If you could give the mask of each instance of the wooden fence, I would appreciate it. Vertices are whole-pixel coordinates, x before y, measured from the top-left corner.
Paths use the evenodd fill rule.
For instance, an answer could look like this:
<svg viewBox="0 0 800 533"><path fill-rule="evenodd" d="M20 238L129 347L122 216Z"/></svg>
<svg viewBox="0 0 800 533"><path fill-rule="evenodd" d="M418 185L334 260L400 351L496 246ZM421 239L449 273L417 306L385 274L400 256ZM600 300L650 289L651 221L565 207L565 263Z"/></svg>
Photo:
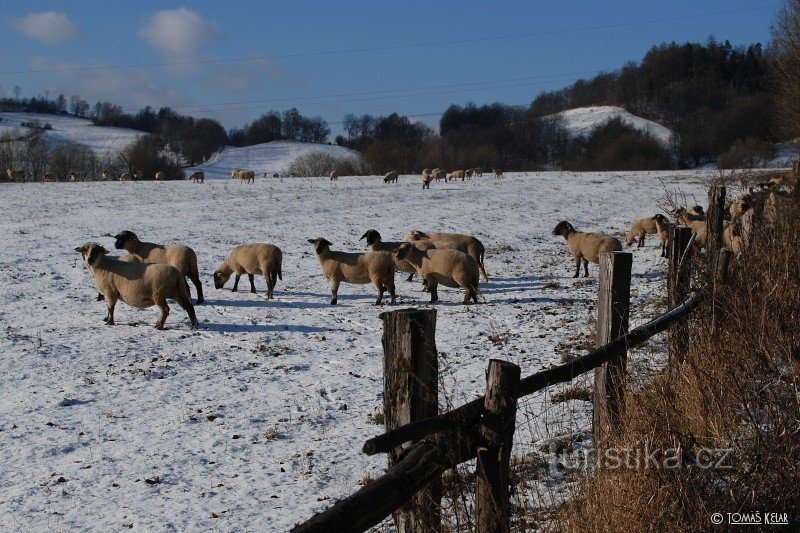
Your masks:
<svg viewBox="0 0 800 533"><path fill-rule="evenodd" d="M438 387L438 366L435 343L436 310L426 309L405 309L380 314L384 324L384 414L387 432L367 440L362 451L367 454L388 453L389 472L293 529L297 532L364 531L392 514L399 533L440 531L441 475L447 470L476 457L475 525L478 532L505 532L510 530L509 465L518 399L594 370L593 445L601 448L606 437L615 431L624 410L625 372L628 351L667 329L671 368L679 366L688 346L688 335L681 320L701 302L701 294L690 292L691 229L676 226L671 233L667 290L670 311L628 332L632 254L625 252L605 252L601 254L598 299L597 348L577 359L522 378L519 366L495 359L489 361L485 396L447 412L437 415ZM721 213L724 206L725 188L713 186L709 192L709 249L720 253L708 253L710 266L724 281L731 251L712 247L722 243Z"/></svg>

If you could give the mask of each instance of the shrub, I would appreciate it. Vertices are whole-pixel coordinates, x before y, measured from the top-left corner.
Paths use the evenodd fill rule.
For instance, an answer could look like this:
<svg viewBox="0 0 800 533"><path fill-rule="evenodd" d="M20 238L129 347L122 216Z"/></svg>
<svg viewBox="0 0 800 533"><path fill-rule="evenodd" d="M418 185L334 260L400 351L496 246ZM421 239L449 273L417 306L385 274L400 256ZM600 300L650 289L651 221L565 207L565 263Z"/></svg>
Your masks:
<svg viewBox="0 0 800 533"><path fill-rule="evenodd" d="M371 174L371 170L368 164L358 156L344 157L337 157L322 151L315 151L299 157L291 163L288 171L299 176L328 176L333 169L341 176L346 175L367 175Z"/></svg>
<svg viewBox="0 0 800 533"><path fill-rule="evenodd" d="M721 156L718 163L718 167L722 169L747 168L754 168L763 167L768 161L774 157L775 151L774 145L770 142L752 137L747 137L749 138L737 140L731 148Z"/></svg>

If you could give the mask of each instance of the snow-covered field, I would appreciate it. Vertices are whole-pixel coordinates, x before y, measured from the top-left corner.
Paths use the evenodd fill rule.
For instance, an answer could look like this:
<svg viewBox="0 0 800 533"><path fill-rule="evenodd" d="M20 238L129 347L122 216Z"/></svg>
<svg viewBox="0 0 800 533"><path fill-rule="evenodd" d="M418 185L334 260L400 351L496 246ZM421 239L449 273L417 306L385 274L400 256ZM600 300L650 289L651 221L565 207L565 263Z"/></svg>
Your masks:
<svg viewBox="0 0 800 533"><path fill-rule="evenodd" d="M555 114L564 120L565 126L572 136L586 136L591 133L592 129L614 118L620 118L623 122L636 129L649 133L659 140L667 147L672 148L673 133L670 129L656 122L634 115L622 108L613 106L591 106L571 109Z"/></svg>
<svg viewBox="0 0 800 533"><path fill-rule="evenodd" d="M400 239L409 228L475 233L485 244L490 283L480 285L484 304L461 306L462 291L441 289L436 342L441 354L442 392L455 406L482 393L487 360L500 357L520 364L525 376L561 361L560 350L586 343L593 324L597 266L591 264L589 281L572 279L573 265L562 239L550 233L559 220L568 219L579 229L624 233L634 219L654 214L662 192L659 180L688 192L691 203L704 203L708 172L575 173L551 172L435 184L423 192L417 177L401 177L399 185L385 186L380 178L261 180L252 185L232 181L48 184L3 184L0 196L2 250L0 261L0 354L0 447L0 530L228 530L283 531L359 488L360 479L381 475L386 457L361 454L362 441L382 431L368 417L382 410L381 322L371 286L342 285L338 306L330 306L328 287L306 238L326 236L336 249L363 250L363 231L377 228L386 239ZM202 327L191 332L185 313L174 304L165 331L155 331L156 309L138 310L119 303L114 328L103 325L104 305L95 301L95 285L73 249L88 240L113 248L113 234L131 228L144 240L186 243L198 252L207 301L196 309ZM266 300L264 279L257 279L258 294L249 294L245 277L238 293L213 289L211 274L233 245L250 241L273 242L284 250L283 279L272 302ZM542 437L587 427L591 406L578 400L552 407L544 393L521 402L516 454L540 447ZM634 255L632 327L664 310L647 304L662 297L665 264L654 238ZM398 277L399 306L427 305L419 285ZM659 363L657 348L632 355L631 369Z"/></svg>
<svg viewBox="0 0 800 533"><path fill-rule="evenodd" d="M300 157L316 152L322 152L338 158L361 158L358 153L344 147L333 145L309 143L294 141L274 141L265 143L243 147L234 147L228 146L214 156L207 162L191 169L187 169L187 175L196 170L203 170L207 178L230 178L230 173L233 168L253 170L257 178L266 173L270 176L277 174L285 174L294 160Z"/></svg>
<svg viewBox="0 0 800 533"><path fill-rule="evenodd" d="M44 132L46 137L57 143L64 143L69 141L83 144L88 146L99 156L109 155L134 142L145 133L133 129L95 126L90 120L68 116L48 114L28 113L0 113L0 134L17 132L23 134L29 130L20 124L26 122L39 121L41 125L50 124L53 128Z"/></svg>

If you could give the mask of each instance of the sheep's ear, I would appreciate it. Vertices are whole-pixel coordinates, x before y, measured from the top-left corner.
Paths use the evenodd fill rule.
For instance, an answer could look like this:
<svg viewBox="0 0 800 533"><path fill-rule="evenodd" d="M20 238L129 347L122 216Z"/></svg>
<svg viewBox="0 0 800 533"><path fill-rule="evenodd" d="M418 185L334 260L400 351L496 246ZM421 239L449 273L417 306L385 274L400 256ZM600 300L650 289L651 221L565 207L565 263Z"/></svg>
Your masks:
<svg viewBox="0 0 800 533"><path fill-rule="evenodd" d="M315 244L317 242L316 239L307 239L307 242L311 244Z"/></svg>
<svg viewBox="0 0 800 533"><path fill-rule="evenodd" d="M332 243L326 239L322 238L320 241L320 244L328 245L329 246L333 244L334 243Z"/></svg>
<svg viewBox="0 0 800 533"><path fill-rule="evenodd" d="M79 246L79 247L74 248L75 252L82 254L82 255L86 253L87 251L87 247L85 246Z"/></svg>
<svg viewBox="0 0 800 533"><path fill-rule="evenodd" d="M104 255L109 253L108 250L103 247L98 245L96 248L100 253L104 254Z"/></svg>
<svg viewBox="0 0 800 533"><path fill-rule="evenodd" d="M363 234L360 238L359 240L361 240L365 239L368 235L370 230L369 230Z"/></svg>

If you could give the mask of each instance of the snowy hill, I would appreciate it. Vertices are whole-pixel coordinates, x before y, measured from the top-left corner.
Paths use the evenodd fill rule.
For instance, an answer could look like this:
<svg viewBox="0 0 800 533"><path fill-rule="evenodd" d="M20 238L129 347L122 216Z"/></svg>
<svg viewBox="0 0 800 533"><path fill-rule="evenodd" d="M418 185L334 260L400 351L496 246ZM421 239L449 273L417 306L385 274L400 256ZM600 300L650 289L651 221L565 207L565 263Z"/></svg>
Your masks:
<svg viewBox="0 0 800 533"><path fill-rule="evenodd" d="M47 124L52 125L52 130L45 130L45 136L54 142L63 143L70 141L80 143L88 146L99 156L110 154L132 143L145 134L137 130L122 128L96 126L92 124L91 120L62 115L31 113L0 113L0 134L11 133L25 133L29 130L22 126L23 122L39 121L42 125Z"/></svg>
<svg viewBox="0 0 800 533"><path fill-rule="evenodd" d="M215 155L207 162L186 171L203 170L208 178L229 178L231 170L235 168L253 170L258 178L265 172L271 175L275 173L285 173L293 161L312 152L323 152L337 158L361 157L358 153L349 149L339 146L291 141L274 141L265 143L243 147L227 147Z"/></svg>
<svg viewBox="0 0 800 533"><path fill-rule="evenodd" d="M611 106L595 106L570 109L550 116L562 117L567 129L573 137L589 135L593 128L602 124L613 118L620 118L625 123L638 130L646 132L654 136L667 146L671 146L671 140L674 134L670 129L656 122L636 116L622 108Z"/></svg>

